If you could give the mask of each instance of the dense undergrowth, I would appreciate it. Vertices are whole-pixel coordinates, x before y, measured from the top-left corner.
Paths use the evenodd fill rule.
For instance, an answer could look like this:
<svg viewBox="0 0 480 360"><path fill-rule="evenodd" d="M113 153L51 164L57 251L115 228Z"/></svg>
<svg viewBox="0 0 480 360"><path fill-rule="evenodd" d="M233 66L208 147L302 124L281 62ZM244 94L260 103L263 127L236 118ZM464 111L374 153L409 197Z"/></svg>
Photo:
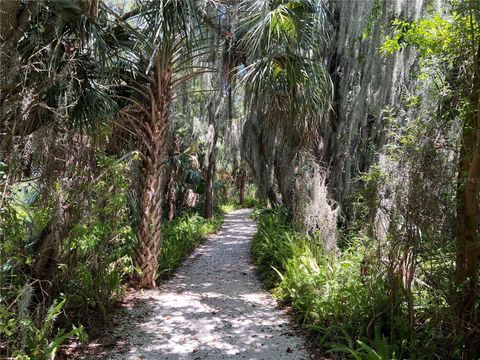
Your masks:
<svg viewBox="0 0 480 360"><path fill-rule="evenodd" d="M313 331L320 345L332 352L356 359L399 359L462 358L462 339L451 337L451 313L446 295L435 290L421 274L417 275L413 285L415 316L413 323L409 323L407 302L400 286L394 287L392 278L386 266L376 259L373 253L374 246L369 238L360 236L347 239L339 254L324 254L316 245L316 238L295 232L289 223L287 211L280 209L273 211L260 210L256 214L259 226L253 242L253 254L261 275L276 296L291 306L300 322ZM430 262L426 266L438 266L438 272L442 271L441 266Z"/></svg>
<svg viewBox="0 0 480 360"><path fill-rule="evenodd" d="M67 338L74 337L85 340L88 333L95 333L92 327L109 320L113 309L122 296L127 285L128 275L134 270L131 257L131 251L121 251L117 249L113 252L98 252L107 256L94 258L92 254L74 267L69 267L65 264L58 264L63 269L57 280L63 291L48 309L47 313L43 318L35 319L28 310L27 297L34 296L36 283L27 284L22 287L6 283L15 279L6 279L7 276L21 276L7 273L7 264L2 267L2 288L8 290L2 292L0 307L0 316L1 354L18 359L40 359L53 358L57 349ZM163 227L164 237L159 273L159 278L163 279L181 264L182 260L208 235L218 230L222 222L222 213L218 210L213 219L208 220L191 211L180 215L171 222L165 222ZM82 246L95 248L98 242L95 231L83 235L80 242ZM124 230L129 240L133 241L130 228ZM17 220L26 221L25 217ZM81 324L87 326L87 331Z"/></svg>
<svg viewBox="0 0 480 360"><path fill-rule="evenodd" d="M129 165L103 157L98 159L101 175L92 186L77 189L62 200L62 209L56 209L53 203L46 207L40 200L41 194L36 193L36 183L27 183L15 189L2 209L0 235L3 240L0 245L0 355L17 359L40 359L54 358L59 347L69 338L75 337L84 342L88 335L95 336L104 323L108 323L117 304L122 297L132 275L138 271L134 265L133 256L136 243L132 205L129 199L129 184L124 175L129 169ZM173 221L163 223L163 242L158 273L159 280L166 278L207 235L216 232L221 225L224 213L239 207L233 202L217 207L213 219L204 219L194 208L181 211ZM48 220L55 212L65 211L74 200L83 212L69 214L64 234L59 236L59 254L46 254L49 260L39 265L38 253L45 251L35 246L49 227ZM63 212L62 217L67 218Z"/></svg>

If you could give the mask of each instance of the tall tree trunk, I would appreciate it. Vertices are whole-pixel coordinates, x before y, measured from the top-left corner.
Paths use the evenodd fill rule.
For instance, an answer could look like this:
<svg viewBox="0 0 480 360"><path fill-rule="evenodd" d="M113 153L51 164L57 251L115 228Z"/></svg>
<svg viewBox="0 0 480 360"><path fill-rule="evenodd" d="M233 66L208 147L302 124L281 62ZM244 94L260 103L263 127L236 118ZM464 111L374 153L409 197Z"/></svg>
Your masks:
<svg viewBox="0 0 480 360"><path fill-rule="evenodd" d="M79 4L81 8L83 8L85 14L93 18L97 18L98 17L99 5L99 0L79 0Z"/></svg>
<svg viewBox="0 0 480 360"><path fill-rule="evenodd" d="M176 211L176 199L175 180L177 172L176 166L174 165L171 170L167 189L167 193L168 213L168 219L170 223L175 217Z"/></svg>
<svg viewBox="0 0 480 360"><path fill-rule="evenodd" d="M240 187L239 194L239 204L242 205L243 205L245 197L244 195L245 193L245 187L244 185Z"/></svg>
<svg viewBox="0 0 480 360"><path fill-rule="evenodd" d="M216 168L216 150L213 150L209 156L209 161L206 173L206 183L205 206L205 218L210 219L213 217L214 198L213 193Z"/></svg>
<svg viewBox="0 0 480 360"><path fill-rule="evenodd" d="M142 272L138 285L143 288L150 288L155 287L155 283L158 264L158 259L161 249L162 242L161 225L164 190L165 163L167 158L170 121L170 106L172 98L171 90L172 70L170 65L162 67L158 58L157 63L149 92L150 96L151 116L147 117L143 124L146 149L144 153L141 187L139 192L140 202L140 219L137 231L138 243L135 255L136 263Z"/></svg>
<svg viewBox="0 0 480 360"><path fill-rule="evenodd" d="M175 188L176 178L179 170L176 161L174 161L170 169L170 174L167 189L168 216L168 220L171 221L175 218L176 212L176 190ZM180 153L180 139L176 136L174 141L172 143L171 155L173 158Z"/></svg>
<svg viewBox="0 0 480 360"><path fill-rule="evenodd" d="M247 180L247 173L245 169L241 167L239 167L235 170L234 175L234 181L238 191L238 200L240 205L243 205L245 196L245 188Z"/></svg>
<svg viewBox="0 0 480 360"><path fill-rule="evenodd" d="M21 37L29 28L31 19L35 17L38 11L39 3L38 1L31 0L24 4L19 0L0 0L0 151L10 148L12 137L14 133L19 135L28 134L38 128L34 123L45 123L30 115L33 109L29 108L29 112L25 114L25 110L20 110L26 100L22 94L23 84L24 80L21 73L22 63L18 61L19 57L17 45Z"/></svg>
<svg viewBox="0 0 480 360"><path fill-rule="evenodd" d="M182 82L181 87L181 106L183 115L188 119L190 119L190 114L188 106L188 87L187 82Z"/></svg>
<svg viewBox="0 0 480 360"><path fill-rule="evenodd" d="M214 99L212 99L208 106L209 125L208 132L208 141L209 145L208 154L208 162L206 172L206 179L205 202L205 218L209 219L213 217L214 197L213 193L216 169L216 163L217 145L218 133L216 123L216 112L214 109Z"/></svg>
<svg viewBox="0 0 480 360"><path fill-rule="evenodd" d="M458 286L463 289L458 304L458 315L461 323L474 321L474 309L478 296L478 259L480 252L480 242L478 230L479 224L479 211L478 207L479 199L478 195L480 178L480 43L474 61L474 80L471 95L471 110L463 125L457 184L457 200L458 206L457 210L456 259L456 272Z"/></svg>
<svg viewBox="0 0 480 360"><path fill-rule="evenodd" d="M232 71L230 60L229 58L231 54L230 39L226 37L222 39L223 43L223 53L221 56L213 46L212 58L218 66L219 72L218 77L214 77L213 86L219 89L213 95L208 105L208 117L209 121L208 138L208 162L206 172L205 213L205 218L209 219L213 217L214 197L214 188L216 169L217 143L219 130L219 120L224 118L224 114L225 98L228 94L232 95L231 84L228 77L231 75ZM219 8L219 22L218 26L222 28L222 24L228 26L230 21L229 14L224 5ZM231 109L234 107L229 107L227 116L231 121ZM218 36L217 43L219 44L220 39ZM228 87L226 95L225 87ZM222 13L226 15L225 17L221 16Z"/></svg>

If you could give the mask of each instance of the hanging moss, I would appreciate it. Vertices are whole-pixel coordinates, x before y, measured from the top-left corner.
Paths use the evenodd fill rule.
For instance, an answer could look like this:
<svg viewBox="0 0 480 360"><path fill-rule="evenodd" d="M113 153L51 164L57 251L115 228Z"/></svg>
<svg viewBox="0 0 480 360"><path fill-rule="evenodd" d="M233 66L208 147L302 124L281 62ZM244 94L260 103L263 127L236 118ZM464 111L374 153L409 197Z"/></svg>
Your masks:
<svg viewBox="0 0 480 360"><path fill-rule="evenodd" d="M371 11L370 16L365 27L361 37L362 40L370 39L372 35L372 32L376 22L381 18L379 17L383 14L384 4L384 0L375 0Z"/></svg>

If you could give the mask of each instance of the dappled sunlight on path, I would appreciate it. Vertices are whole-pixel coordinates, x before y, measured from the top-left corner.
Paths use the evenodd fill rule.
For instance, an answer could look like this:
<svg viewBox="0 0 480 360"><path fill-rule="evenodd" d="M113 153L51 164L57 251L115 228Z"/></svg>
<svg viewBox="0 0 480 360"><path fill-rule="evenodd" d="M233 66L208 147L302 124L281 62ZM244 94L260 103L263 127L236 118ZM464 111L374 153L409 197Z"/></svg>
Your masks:
<svg viewBox="0 0 480 360"><path fill-rule="evenodd" d="M278 309L276 303L262 287L255 275L255 268L251 263L250 246L252 237L256 230L255 224L250 218L250 210L240 210L226 216L223 228L219 233L206 241L185 263L172 279L158 289L146 291L135 296L138 304L129 310L117 329L120 335L127 335L127 345L122 353L104 354L104 358L117 359L195 359L306 359L310 358L303 346L303 340L295 334L289 326L287 317L284 312Z"/></svg>

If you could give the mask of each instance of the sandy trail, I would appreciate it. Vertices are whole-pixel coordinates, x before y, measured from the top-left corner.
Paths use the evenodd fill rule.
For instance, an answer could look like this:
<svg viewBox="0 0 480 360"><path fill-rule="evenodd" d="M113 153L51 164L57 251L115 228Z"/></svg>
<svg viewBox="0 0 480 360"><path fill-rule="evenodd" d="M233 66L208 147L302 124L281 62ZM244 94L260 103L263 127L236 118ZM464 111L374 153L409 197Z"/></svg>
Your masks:
<svg viewBox="0 0 480 360"><path fill-rule="evenodd" d="M164 284L158 289L146 291L135 295L137 305L128 310L126 315L121 318L115 332L117 336L123 336L127 342L123 352L114 351L110 354L103 354L102 358L117 359L251 359L259 360L304 359L311 359L304 346L304 340L290 327L288 317L277 305L268 292L264 290L256 276L250 253L251 240L256 230L256 225L250 217L250 210L239 210L227 215L221 231L201 245L168 282Z"/></svg>

